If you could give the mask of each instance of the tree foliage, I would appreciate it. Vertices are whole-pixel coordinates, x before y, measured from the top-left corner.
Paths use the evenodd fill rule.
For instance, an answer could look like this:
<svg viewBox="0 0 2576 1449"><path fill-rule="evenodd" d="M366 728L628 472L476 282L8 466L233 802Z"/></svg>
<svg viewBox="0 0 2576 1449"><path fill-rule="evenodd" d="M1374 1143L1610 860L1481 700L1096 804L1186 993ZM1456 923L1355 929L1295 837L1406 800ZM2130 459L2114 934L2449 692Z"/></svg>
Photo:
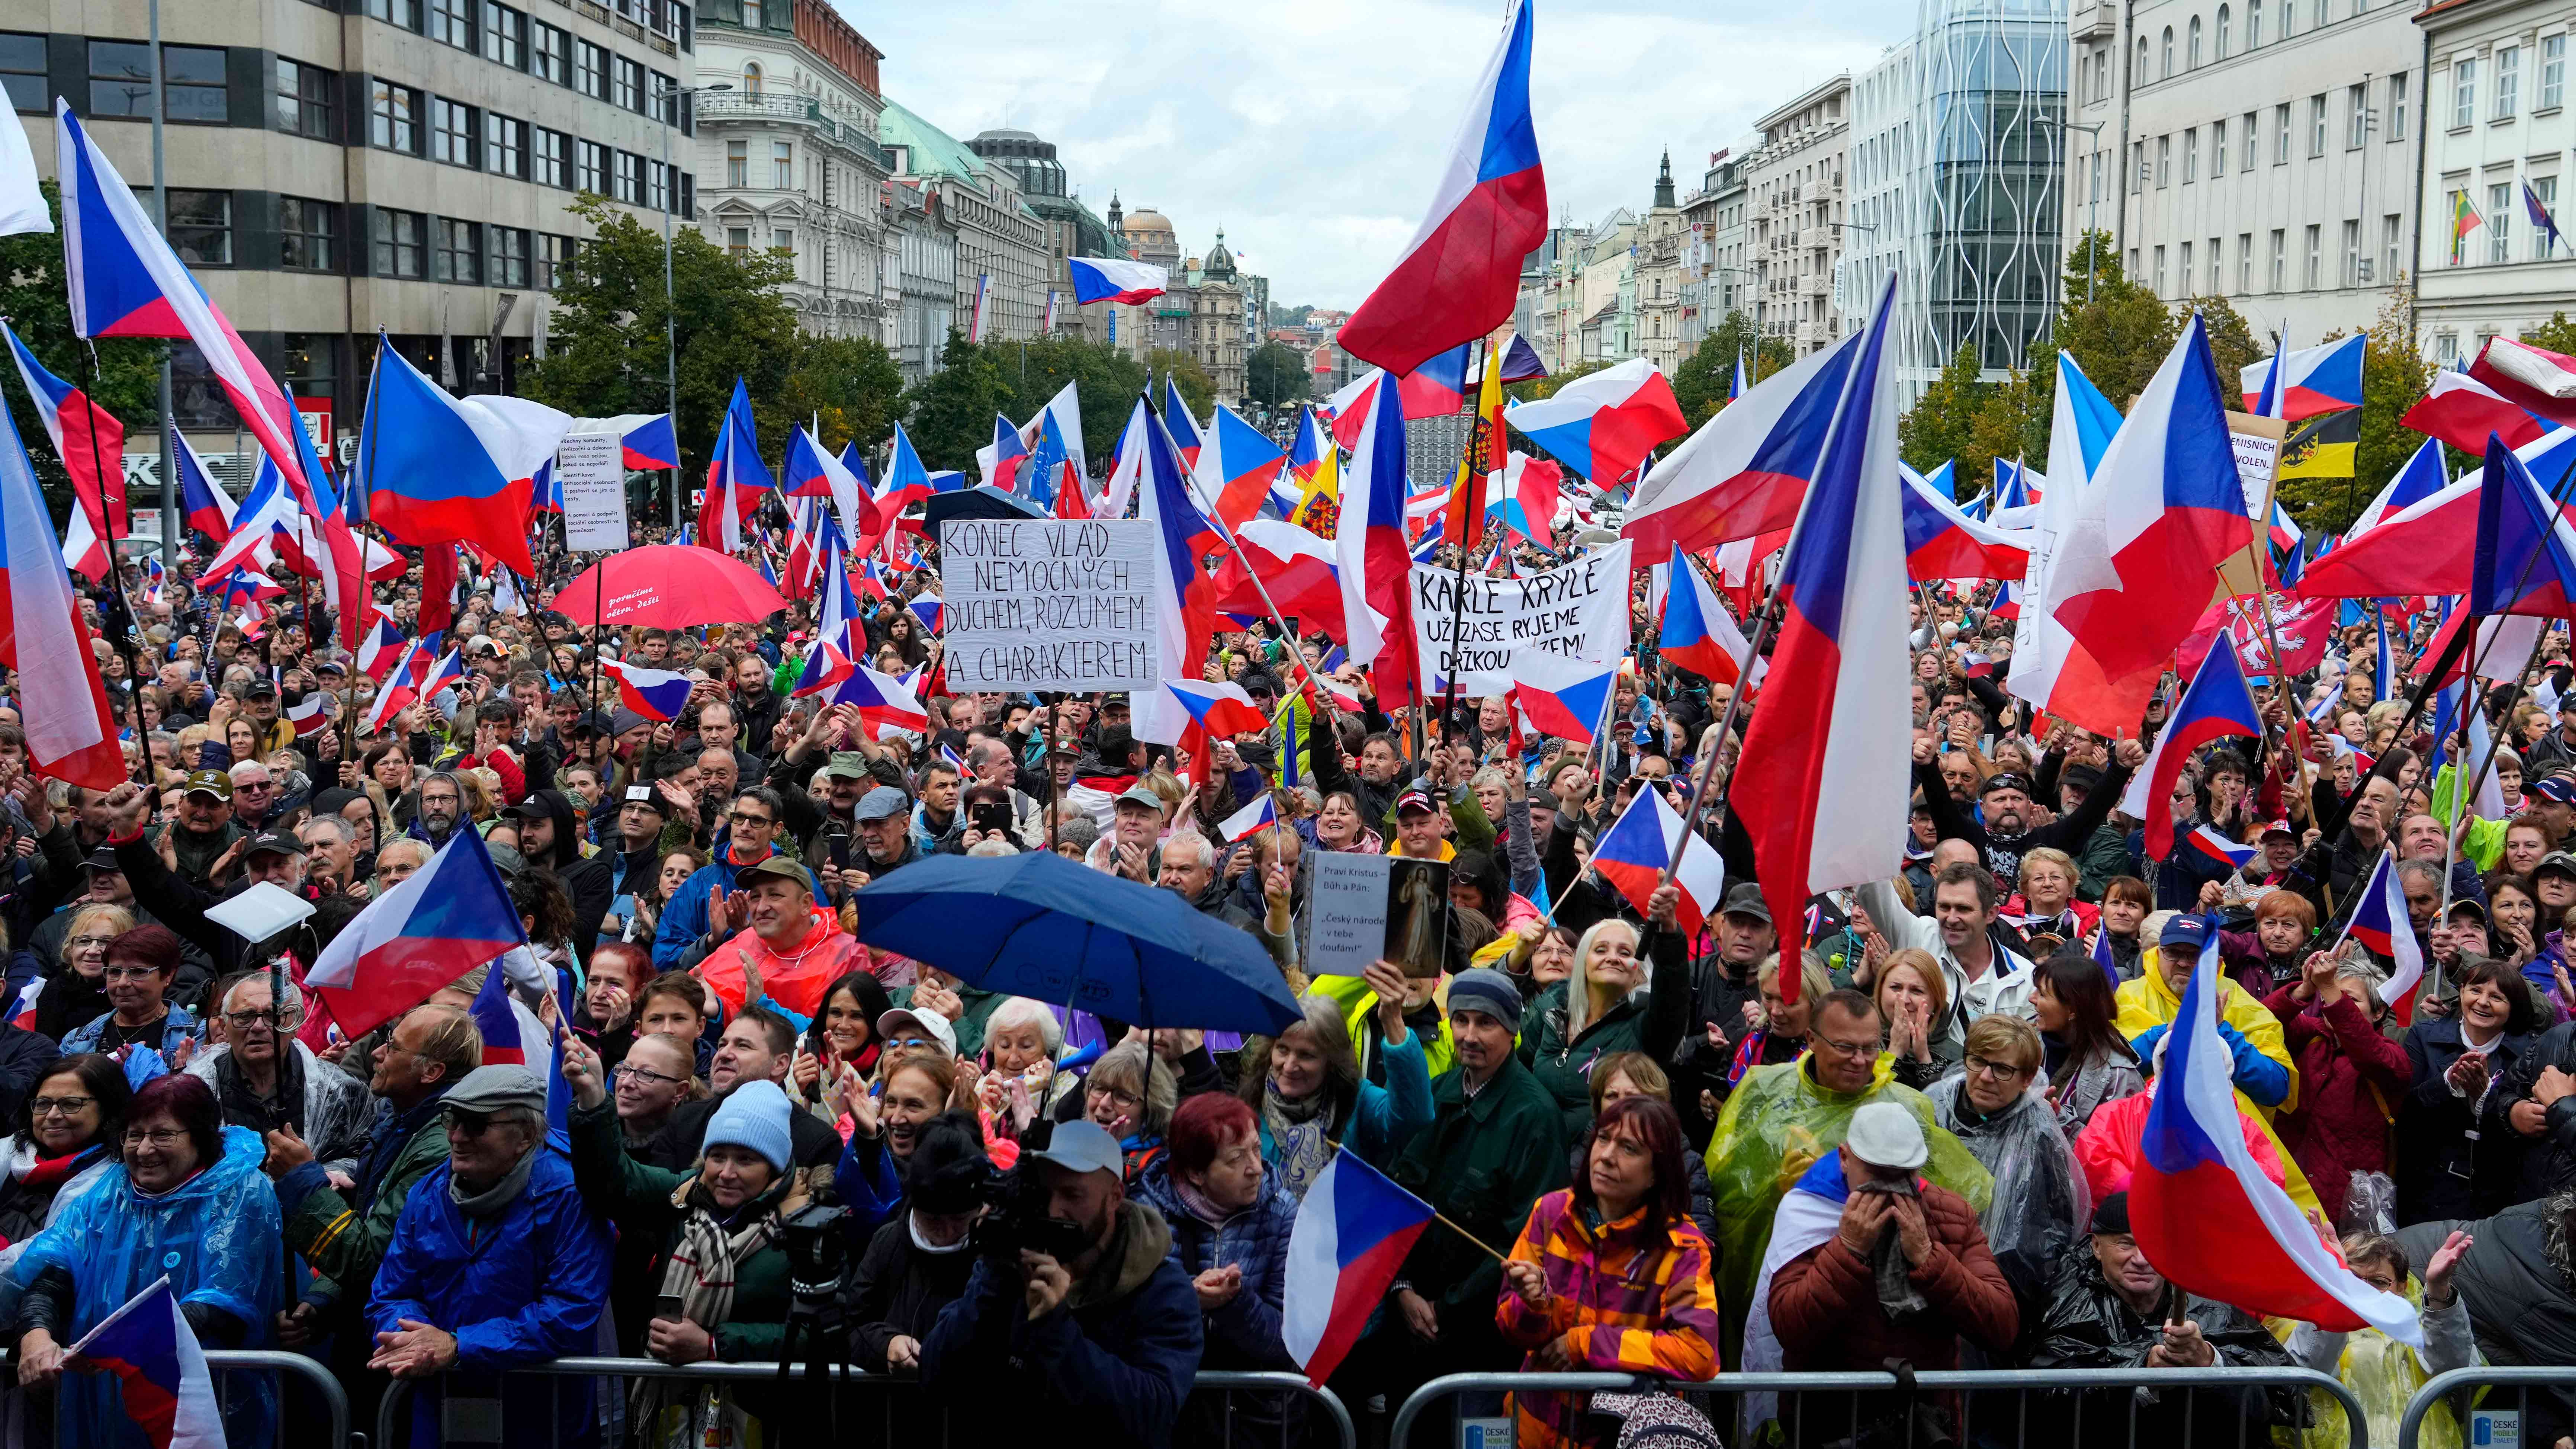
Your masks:
<svg viewBox="0 0 2576 1449"><path fill-rule="evenodd" d="M1757 325L1739 309L1731 312L1678 367L1671 381L1688 426L1694 429L1726 405L1738 357L1743 358L1750 381L1757 382L1794 362L1794 352L1783 339L1761 335Z"/></svg>
<svg viewBox="0 0 2576 1449"><path fill-rule="evenodd" d="M969 342L960 329L950 329L940 370L922 379L902 395L902 405L908 437L929 468L972 470L975 451L993 442L996 418L1016 401L1016 388L1006 383L996 347Z"/></svg>
<svg viewBox="0 0 2576 1449"><path fill-rule="evenodd" d="M60 222L59 190L48 180L40 187L57 220L57 231L0 237L0 314L47 369L84 390L124 424L130 439L156 435L159 421L158 375L166 344L152 339L104 339L92 344L76 337L72 331ZM52 447L24 389L16 385L14 367L6 368L12 382L0 388L7 396L11 417L52 505L67 516L70 500L68 476ZM158 452L158 441L134 444L136 451Z"/></svg>
<svg viewBox="0 0 2576 1449"><path fill-rule="evenodd" d="M1182 349L1158 348L1149 351L1146 361L1147 369L1157 376L1169 375L1178 387L1194 417L1205 418L1212 413L1215 394L1215 381L1194 356Z"/></svg>
<svg viewBox="0 0 2576 1449"><path fill-rule="evenodd" d="M1980 363L1974 343L1963 343L1933 382L1929 384L1898 424L1899 449L1906 462L1919 472L1930 472L1955 459L1961 480L1984 476L1985 468L1972 469L1972 460L1964 454L1970 443L1975 418L1994 388L1980 379Z"/></svg>
<svg viewBox="0 0 2576 1449"><path fill-rule="evenodd" d="M1288 410L1311 395L1311 383L1307 359L1293 349L1278 343L1266 343L1251 352L1246 363L1245 397L1247 402L1279 410Z"/></svg>
<svg viewBox="0 0 2576 1449"><path fill-rule="evenodd" d="M2058 350L2069 353L2115 408L2125 411L2167 355L2180 331L2179 317L2150 288L2126 279L2105 232L2089 232L2070 255L2054 338Z"/></svg>
<svg viewBox="0 0 2576 1449"><path fill-rule="evenodd" d="M2241 313L2224 296L2195 296L2188 305L2202 316L2211 350L2214 370L2230 409L2242 410L2242 380L2245 369L2269 357L2273 349L2268 339L2258 339Z"/></svg>

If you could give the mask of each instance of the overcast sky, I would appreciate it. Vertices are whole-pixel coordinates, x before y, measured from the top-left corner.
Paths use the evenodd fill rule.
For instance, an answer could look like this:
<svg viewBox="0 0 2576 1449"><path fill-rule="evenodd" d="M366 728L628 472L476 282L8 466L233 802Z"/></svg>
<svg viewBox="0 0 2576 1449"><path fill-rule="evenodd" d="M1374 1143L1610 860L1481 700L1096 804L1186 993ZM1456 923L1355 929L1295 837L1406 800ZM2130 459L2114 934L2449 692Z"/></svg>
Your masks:
<svg viewBox="0 0 2576 1449"><path fill-rule="evenodd" d="M1128 210L1151 205L1171 218L1189 255L1204 252L1219 225L1246 269L1270 277L1273 302L1354 307L1413 233L1474 82L1499 33L1501 0L990 0L881 6L836 0L842 11L882 52L885 94L961 140L993 126L1024 128L1052 141L1086 203L1105 213L1113 187ZM1861 70L1912 25L1916 7L1901 0L1865 0L1843 7L1665 0L1539 0L1532 93L1552 212L1586 225L1620 206L1647 207L1659 152L1670 146L1679 194L1696 188L1709 152L1742 141L1756 116L1839 70Z"/></svg>

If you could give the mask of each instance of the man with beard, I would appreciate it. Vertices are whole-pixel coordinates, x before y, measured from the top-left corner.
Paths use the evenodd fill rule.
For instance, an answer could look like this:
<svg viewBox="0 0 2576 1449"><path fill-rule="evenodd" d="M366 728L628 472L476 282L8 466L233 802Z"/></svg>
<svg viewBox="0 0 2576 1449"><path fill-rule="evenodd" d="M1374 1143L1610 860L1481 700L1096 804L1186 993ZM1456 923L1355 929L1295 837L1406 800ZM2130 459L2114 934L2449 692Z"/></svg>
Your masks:
<svg viewBox="0 0 2576 1449"><path fill-rule="evenodd" d="M1925 735L1914 742L1915 780L1931 810L1938 838L1960 838L1977 846L2000 894L2017 889L2022 852L2045 846L2073 855L2081 853L2125 790L2131 774L2145 762L2145 748L2136 740L2121 740L2115 747L2113 761L2079 809L2044 826L2032 827L2034 787L2026 777L2006 770L1986 780L1981 789L1982 823L1954 801L1940 772L1934 740Z"/></svg>
<svg viewBox="0 0 2576 1449"><path fill-rule="evenodd" d="M407 834L426 842L435 850L444 845L457 826L465 808L461 785L452 773L440 771L424 776L417 790L417 814Z"/></svg>
<svg viewBox="0 0 2576 1449"><path fill-rule="evenodd" d="M787 1019L766 1006L748 1005L727 1024L707 1071L709 1096L680 1105L647 1147L631 1152L637 1160L671 1171L684 1171L699 1160L707 1127L720 1103L737 1088L756 1079L785 1084L797 1043L797 1031ZM797 1112L790 1124L794 1158L799 1168L828 1167L838 1161L843 1145L838 1133L813 1112Z"/></svg>

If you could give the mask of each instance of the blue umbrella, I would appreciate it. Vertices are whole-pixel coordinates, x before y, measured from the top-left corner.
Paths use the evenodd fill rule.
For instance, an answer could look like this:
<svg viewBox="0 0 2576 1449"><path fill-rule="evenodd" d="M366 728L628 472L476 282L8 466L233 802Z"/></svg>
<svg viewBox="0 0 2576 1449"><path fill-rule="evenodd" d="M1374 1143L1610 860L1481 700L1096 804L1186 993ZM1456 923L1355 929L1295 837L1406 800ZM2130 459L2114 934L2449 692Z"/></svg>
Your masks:
<svg viewBox="0 0 2576 1449"><path fill-rule="evenodd" d="M1075 865L1050 852L1036 851L1009 857L930 856L876 880L858 893L858 940L949 972L976 988L1058 1003L1134 1025L1275 1033L1303 1018L1284 980L1264 949L1246 932L1205 917L1176 894Z"/></svg>

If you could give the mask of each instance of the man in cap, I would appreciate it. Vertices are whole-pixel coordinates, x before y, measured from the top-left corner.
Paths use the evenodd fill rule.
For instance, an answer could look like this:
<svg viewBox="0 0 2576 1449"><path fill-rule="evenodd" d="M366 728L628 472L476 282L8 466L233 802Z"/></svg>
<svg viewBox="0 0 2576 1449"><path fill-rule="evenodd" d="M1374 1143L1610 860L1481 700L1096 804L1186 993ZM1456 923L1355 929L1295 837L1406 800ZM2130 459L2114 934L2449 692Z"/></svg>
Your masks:
<svg viewBox="0 0 2576 1449"><path fill-rule="evenodd" d="M964 1439L1022 1437L1035 1430L1067 1443L1170 1445L1178 1413L1198 1369L1204 1338L1203 1317L1191 1279L1171 1257L1172 1231L1153 1207L1126 1199L1120 1145L1103 1127L1079 1120L1056 1125L1046 1147L1023 1158L1037 1166L1049 1230L1043 1243L1021 1246L1015 1256L982 1255L972 1269L963 1296L943 1309L920 1350L922 1388L967 1425ZM1493 1317L1490 1292L1483 1314Z"/></svg>
<svg viewBox="0 0 2576 1449"><path fill-rule="evenodd" d="M1740 880L1729 887L1711 924L1716 948L1694 966L1693 993L1697 1018L1678 1055L1678 1064L1723 1098L1726 1069L1743 1038L1760 1022L1760 997L1757 974L1760 964L1776 951L1777 934L1770 911L1758 883ZM1676 1091L1676 1106L1682 1106L1685 1095L1695 1101L1697 1093Z"/></svg>
<svg viewBox="0 0 2576 1449"><path fill-rule="evenodd" d="M1102 867L1131 880L1151 884L1160 880L1159 839L1165 818L1165 802L1161 796L1140 782L1130 786L1113 799L1111 827L1104 848L1095 846Z"/></svg>
<svg viewBox="0 0 2576 1449"><path fill-rule="evenodd" d="M2018 1327L2017 1303L1990 1250L1977 1213L1960 1195L1917 1176L1931 1155L1925 1125L1896 1102L1876 1101L1854 1111L1844 1143L1801 1178L1797 1197L1785 1199L1768 1257L1791 1253L1761 1292L1781 1361L1770 1365L1756 1346L1747 1369L1780 1368L1790 1372L1875 1371L1893 1359L1933 1372L1956 1368L1961 1338L1998 1357L2012 1346ZM1902 1436L1913 1394L1784 1395L1780 1415L1791 1442L1818 1442L1849 1432L1854 1421ZM1824 1206L1840 1192L1843 1206L1828 1224Z"/></svg>
<svg viewBox="0 0 2576 1449"><path fill-rule="evenodd" d="M839 836L843 861L858 866L860 849L856 841L856 806L881 781L864 750L834 750L828 754L819 770L812 769L812 749L828 731L818 729L795 741L769 770L765 780L785 800L790 837L801 843L801 858L822 865L830 863L832 836ZM825 782L823 798L816 800L806 786L817 775ZM831 711L817 711L816 726L828 724Z"/></svg>
<svg viewBox="0 0 2576 1449"><path fill-rule="evenodd" d="M2154 949L2142 953L2139 975L2116 988L2117 1028L2141 1062L2152 1062L2158 1043L2179 1013L2181 995L2206 952L2217 949L2217 921L2210 916L2186 912L2167 918ZM2287 1099L2297 1078L2279 1018L2223 970L2218 979L2217 1029L2232 1053L2231 1081L2250 1108L2260 1110L2265 1119Z"/></svg>
<svg viewBox="0 0 2576 1449"><path fill-rule="evenodd" d="M2563 773L2554 773L2531 781L2525 788L2525 800L2529 813L2537 816L2551 850L2567 850L2576 846L2576 780Z"/></svg>
<svg viewBox="0 0 2576 1449"><path fill-rule="evenodd" d="M2557 727L2529 746L2526 752L2528 774L2538 776L2576 768L2576 690L2571 690L2559 696Z"/></svg>
<svg viewBox="0 0 2576 1449"><path fill-rule="evenodd" d="M1977 847L1998 891L2009 891L2018 884L2020 856L2025 850L2045 846L2079 856L2124 792L2131 774L2145 762L2145 748L2135 739L2120 740L2114 748L2113 759L2079 809L2042 826L2033 827L2034 787L2026 777L2006 770L1986 779L1981 788L1982 819L1974 817L1953 800L1939 770L1935 743L1928 735L1917 738L1914 746L1915 780L1932 810L1939 837L1965 839Z"/></svg>
<svg viewBox="0 0 2576 1449"><path fill-rule="evenodd" d="M233 821L233 782L224 770L204 769L188 774L176 818L166 828L175 856L174 871L184 878L201 885L209 880L215 862L249 833Z"/></svg>
<svg viewBox="0 0 2576 1449"><path fill-rule="evenodd" d="M867 791L854 806L852 820L858 839L858 847L849 864L860 867L872 879L921 858L910 833L911 801L899 788L880 785Z"/></svg>
<svg viewBox="0 0 2576 1449"><path fill-rule="evenodd" d="M477 1066L441 1100L449 1154L403 1199L365 1314L375 1342L367 1367L416 1382L410 1437L415 1443L504 1441L504 1426L547 1426L558 1441L578 1441L592 1428L589 1396L564 1394L539 1377L502 1380L501 1370L595 1350L599 1316L608 1297L610 1238L605 1222L583 1201L567 1158L545 1148L547 1086L523 1064Z"/></svg>
<svg viewBox="0 0 2576 1449"><path fill-rule="evenodd" d="M1397 838L1388 854L1406 858L1448 861L1454 859L1457 849L1448 839L1449 816L1435 802L1429 790L1419 783L1399 795L1395 804Z"/></svg>
<svg viewBox="0 0 2576 1449"><path fill-rule="evenodd" d="M701 959L738 927L740 921L736 879L738 871L780 852L776 842L782 829L784 806L778 793L764 786L747 786L737 791L726 808L711 861L688 878L666 903L659 919L653 954L656 971L676 969L693 948Z"/></svg>
<svg viewBox="0 0 2576 1449"><path fill-rule="evenodd" d="M609 899L598 915L586 920L576 910L575 939L592 941L622 933L630 917L636 892L651 881L666 850L678 847L664 832L672 808L659 785L633 784L622 788L605 845L592 860L603 863L609 886Z"/></svg>
<svg viewBox="0 0 2576 1449"><path fill-rule="evenodd" d="M249 718L259 736L258 749L263 753L289 747L294 741L293 725L281 718L279 692L275 682L263 674L255 677L249 682L245 697Z"/></svg>
<svg viewBox="0 0 2576 1449"><path fill-rule="evenodd" d="M1564 1111L1515 1051L1525 1012L1518 985L1498 970L1477 967L1451 977L1446 1002L1455 1064L1432 1081L1434 1119L1405 1148L1389 1175L1451 1219L1456 1228L1418 1238L1397 1276L1386 1313L1352 1357L1392 1405L1430 1378L1450 1372L1505 1371L1518 1365L1519 1353L1504 1342L1496 1325L1495 1304L1502 1280L1500 1264L1467 1236L1492 1245L1517 1236L1537 1198L1569 1180L1569 1142Z"/></svg>
<svg viewBox="0 0 2576 1449"><path fill-rule="evenodd" d="M735 884L743 897L742 928L701 957L685 951L679 969L695 970L733 1010L765 996L803 1017L821 1014L825 986L856 965L860 950L855 940L839 928L837 911L816 911L813 883L805 868L785 856L775 856L738 871Z"/></svg>

